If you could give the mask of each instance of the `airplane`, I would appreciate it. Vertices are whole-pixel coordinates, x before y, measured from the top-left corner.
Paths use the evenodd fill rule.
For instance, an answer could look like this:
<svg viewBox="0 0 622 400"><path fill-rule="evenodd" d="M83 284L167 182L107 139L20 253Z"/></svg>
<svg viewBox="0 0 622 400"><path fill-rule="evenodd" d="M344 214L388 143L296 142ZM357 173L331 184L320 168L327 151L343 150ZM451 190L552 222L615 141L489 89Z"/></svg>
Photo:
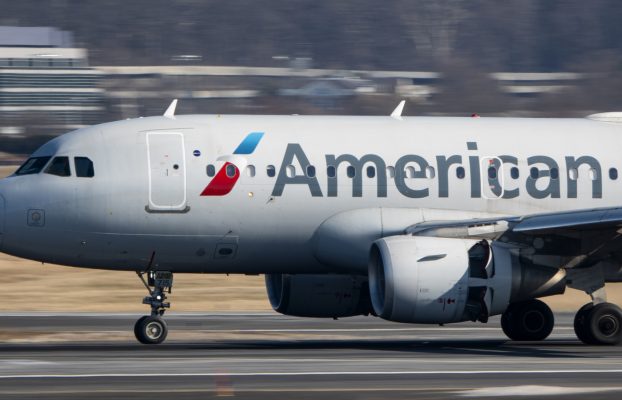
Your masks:
<svg viewBox="0 0 622 400"><path fill-rule="evenodd" d="M593 300L578 310L573 324L577 337L586 344L616 345L622 342L622 310L606 298L605 283L622 281L622 187L618 149L622 148L622 113L605 113L574 119L466 117L404 117L402 102L390 116L299 116L175 115L176 99L162 116L131 119L87 127L54 138L35 151L14 174L0 181L0 251L10 255L67 266L136 272L149 293L143 300L152 312L137 321L133 330L139 343L161 344L169 334L163 315L170 306L169 299L175 273L264 274L268 296L274 311L293 316L327 318L370 315L401 323L445 324L466 321L487 322L491 316L501 315L501 328L511 340L539 341L548 337L554 327L553 311L539 298L563 293L568 286L586 292Z"/></svg>

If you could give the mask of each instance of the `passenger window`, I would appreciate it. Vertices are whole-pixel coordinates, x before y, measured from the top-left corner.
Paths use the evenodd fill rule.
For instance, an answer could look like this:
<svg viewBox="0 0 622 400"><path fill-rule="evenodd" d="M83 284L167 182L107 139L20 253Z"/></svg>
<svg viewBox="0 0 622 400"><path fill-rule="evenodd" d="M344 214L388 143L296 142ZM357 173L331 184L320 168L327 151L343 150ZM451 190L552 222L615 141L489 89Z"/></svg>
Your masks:
<svg viewBox="0 0 622 400"><path fill-rule="evenodd" d="M226 167L226 173L227 177L231 178L235 177L236 173L236 169L235 165L231 164L228 164Z"/></svg>
<svg viewBox="0 0 622 400"><path fill-rule="evenodd" d="M330 178L334 178L336 175L336 170L334 166L328 166L327 169L327 176Z"/></svg>
<svg viewBox="0 0 622 400"><path fill-rule="evenodd" d="M489 179L496 179L497 177L497 170L496 168L491 166L491 167L488 168L488 175Z"/></svg>
<svg viewBox="0 0 622 400"><path fill-rule="evenodd" d="M208 177L212 177L215 176L216 173L215 166L211 164L206 166L206 173Z"/></svg>
<svg viewBox="0 0 622 400"><path fill-rule="evenodd" d="M574 168L573 168L568 171L569 177L572 180L577 180L578 178L578 170Z"/></svg>
<svg viewBox="0 0 622 400"><path fill-rule="evenodd" d="M556 180L559 178L559 172L557 168L552 168L550 171L550 175L551 179Z"/></svg>
<svg viewBox="0 0 622 400"><path fill-rule="evenodd" d="M348 166L346 170L347 174L347 177L352 178L355 176L356 172L354 167L352 166Z"/></svg>
<svg viewBox="0 0 622 400"><path fill-rule="evenodd" d="M74 159L76 175L78 177L86 177L90 178L94 176L94 169L93 162L89 158L85 157L75 157Z"/></svg>
<svg viewBox="0 0 622 400"><path fill-rule="evenodd" d="M268 165L266 169L267 175L269 177L274 177L276 174L275 166L271 165Z"/></svg>
<svg viewBox="0 0 622 400"><path fill-rule="evenodd" d="M366 170L368 179L369 178L374 178L376 174L375 168L372 166L368 166Z"/></svg>
<svg viewBox="0 0 622 400"><path fill-rule="evenodd" d="M395 178L395 168L393 166L389 166L385 169L387 169L387 174L389 178Z"/></svg>
<svg viewBox="0 0 622 400"><path fill-rule="evenodd" d="M45 171L45 173L59 176L63 176L63 177L71 175L69 163L69 157L55 157Z"/></svg>
<svg viewBox="0 0 622 400"><path fill-rule="evenodd" d="M307 165L306 172L307 176L312 178L316 176L316 170L314 166L310 165L308 167Z"/></svg>
<svg viewBox="0 0 622 400"><path fill-rule="evenodd" d="M254 165L248 165L246 168L246 173L248 177L254 177L255 175L255 169Z"/></svg>
<svg viewBox="0 0 622 400"><path fill-rule="evenodd" d="M616 168L610 168L609 171L609 176L611 180L617 180L618 176L618 172Z"/></svg>
<svg viewBox="0 0 622 400"><path fill-rule="evenodd" d="M589 175L591 180L595 180L599 179L599 175L597 170L593 168L592 167L589 171Z"/></svg>
<svg viewBox="0 0 622 400"><path fill-rule="evenodd" d="M465 177L465 170L462 166L456 168L456 175L458 179L464 179Z"/></svg>
<svg viewBox="0 0 622 400"><path fill-rule="evenodd" d="M426 168L426 178L430 179L434 179L435 175L435 171L434 167L430 166L429 166L427 167Z"/></svg>
<svg viewBox="0 0 622 400"><path fill-rule="evenodd" d="M406 178L414 178L415 176L415 172L416 172L414 167L412 166L407 166L405 170L405 174Z"/></svg>
<svg viewBox="0 0 622 400"><path fill-rule="evenodd" d="M294 165L288 165L286 168L286 175L291 178L295 177L296 176L296 172L295 167Z"/></svg>
<svg viewBox="0 0 622 400"><path fill-rule="evenodd" d="M510 176L511 174L512 179L518 179L519 177L519 169L516 167L512 167L510 171Z"/></svg>
<svg viewBox="0 0 622 400"><path fill-rule="evenodd" d="M539 176L539 172L538 168L534 167L533 166L530 170L530 177L533 179L538 179Z"/></svg>
<svg viewBox="0 0 622 400"><path fill-rule="evenodd" d="M15 173L15 175L21 175L36 174L40 172L50 159L51 157L37 157L29 158Z"/></svg>

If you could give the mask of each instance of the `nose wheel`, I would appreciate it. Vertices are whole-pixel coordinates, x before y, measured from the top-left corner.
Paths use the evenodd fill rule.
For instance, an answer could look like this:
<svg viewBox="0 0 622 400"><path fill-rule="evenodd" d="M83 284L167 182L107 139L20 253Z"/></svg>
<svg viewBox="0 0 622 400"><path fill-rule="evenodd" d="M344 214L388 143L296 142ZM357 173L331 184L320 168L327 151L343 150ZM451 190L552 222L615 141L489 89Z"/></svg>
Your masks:
<svg viewBox="0 0 622 400"><path fill-rule="evenodd" d="M143 316L135 323L134 332L135 336L140 343L147 344L160 344L166 339L168 332L167 325L163 319L158 316L157 317L149 316Z"/></svg>
<svg viewBox="0 0 622 400"><path fill-rule="evenodd" d="M144 273L137 273L139 277L149 292L149 296L145 296L142 303L151 306L151 315L141 317L136 323L134 327L134 333L136 338L140 343L147 344L160 344L166 339L168 332L168 328L166 323L162 318L166 309L170 307L170 303L166 302L167 297L166 293L171 293L173 281L173 273L166 271L152 271L147 273L148 278L145 282Z"/></svg>

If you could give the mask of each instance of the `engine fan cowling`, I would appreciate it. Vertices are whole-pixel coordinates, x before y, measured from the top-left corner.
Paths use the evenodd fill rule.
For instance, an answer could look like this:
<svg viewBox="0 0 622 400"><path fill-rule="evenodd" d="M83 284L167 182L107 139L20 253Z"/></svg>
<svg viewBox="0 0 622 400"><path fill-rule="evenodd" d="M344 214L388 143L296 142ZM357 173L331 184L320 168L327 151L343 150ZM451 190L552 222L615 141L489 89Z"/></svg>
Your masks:
<svg viewBox="0 0 622 400"><path fill-rule="evenodd" d="M522 259L507 245L469 239L401 235L384 238L376 241L372 246L368 271L371 302L375 313L384 319L400 322L423 323L446 323L470 320L486 322L489 316L503 313L511 302L561 293L565 291L565 272L560 269L541 266Z"/></svg>
<svg viewBox="0 0 622 400"><path fill-rule="evenodd" d="M265 279L268 296L272 307L275 311L287 315L303 317L338 318L359 315L367 315L373 312L370 299L367 281L366 277L346 275L306 275L266 274Z"/></svg>
<svg viewBox="0 0 622 400"><path fill-rule="evenodd" d="M473 240L428 238L429 237L395 236L377 240L372 247L369 268L370 295L375 312L384 319L401 322L442 323L461 321L466 307L468 288L468 250L478 242Z"/></svg>

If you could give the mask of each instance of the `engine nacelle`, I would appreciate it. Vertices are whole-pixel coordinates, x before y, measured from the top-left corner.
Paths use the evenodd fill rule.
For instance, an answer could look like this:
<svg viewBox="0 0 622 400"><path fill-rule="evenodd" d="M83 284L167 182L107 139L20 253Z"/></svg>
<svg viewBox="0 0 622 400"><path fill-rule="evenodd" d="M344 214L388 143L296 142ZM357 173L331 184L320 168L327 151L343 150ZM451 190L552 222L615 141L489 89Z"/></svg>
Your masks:
<svg viewBox="0 0 622 400"><path fill-rule="evenodd" d="M266 274L265 279L268 296L272 307L275 311L287 315L303 317L336 318L360 315L367 315L373 312L370 299L367 281L366 277L346 275L299 275L277 274Z"/></svg>
<svg viewBox="0 0 622 400"><path fill-rule="evenodd" d="M422 323L446 323L470 320L486 322L489 316L503 313L510 302L561 293L565 291L565 274L563 270L539 266L521 260L510 248L502 244L467 239L411 236L402 235L385 238L375 241L371 250L369 266L369 282L371 299L375 313L384 319L401 322Z"/></svg>

